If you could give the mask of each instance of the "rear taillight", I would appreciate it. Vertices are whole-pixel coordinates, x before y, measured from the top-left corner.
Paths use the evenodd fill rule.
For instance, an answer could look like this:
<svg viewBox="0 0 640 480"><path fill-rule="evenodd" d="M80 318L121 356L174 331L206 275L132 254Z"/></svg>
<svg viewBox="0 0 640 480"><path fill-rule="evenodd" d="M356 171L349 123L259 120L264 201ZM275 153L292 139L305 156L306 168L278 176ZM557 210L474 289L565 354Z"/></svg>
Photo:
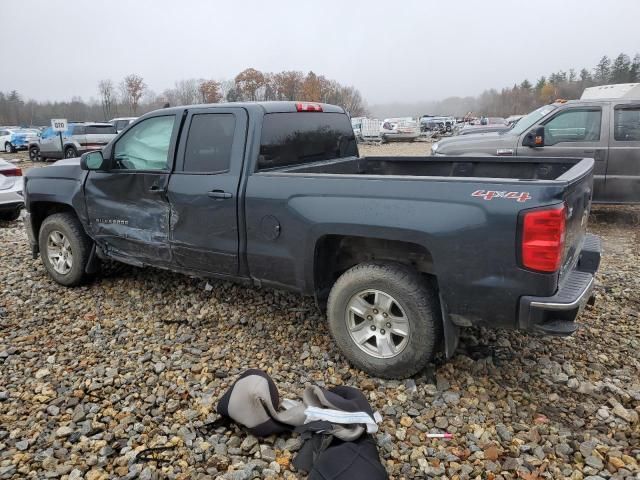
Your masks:
<svg viewBox="0 0 640 480"><path fill-rule="evenodd" d="M0 174L4 175L5 176L22 176L22 170L17 167L13 167L15 168L4 170L0 170Z"/></svg>
<svg viewBox="0 0 640 480"><path fill-rule="evenodd" d="M295 104L298 112L323 112L322 105L315 103L303 102L299 102Z"/></svg>
<svg viewBox="0 0 640 480"><path fill-rule="evenodd" d="M522 226L522 243L521 258L523 267L540 272L555 272L560 268L563 256L565 236L565 205L556 208L531 211L524 214Z"/></svg>

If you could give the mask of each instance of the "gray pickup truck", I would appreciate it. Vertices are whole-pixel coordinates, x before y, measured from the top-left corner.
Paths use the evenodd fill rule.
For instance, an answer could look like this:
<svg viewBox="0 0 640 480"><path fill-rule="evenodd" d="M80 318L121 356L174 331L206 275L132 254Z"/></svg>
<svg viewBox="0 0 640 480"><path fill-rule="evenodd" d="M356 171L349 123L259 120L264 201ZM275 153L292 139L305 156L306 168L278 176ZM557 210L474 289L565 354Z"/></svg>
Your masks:
<svg viewBox="0 0 640 480"><path fill-rule="evenodd" d="M595 159L593 202L599 203L640 203L640 99L595 99L562 101L541 107L524 117L508 131L448 138L432 145L432 155L480 155L542 157L590 157Z"/></svg>
<svg viewBox="0 0 640 480"><path fill-rule="evenodd" d="M150 266L198 276L287 289L314 296L321 309L326 310L331 333L346 358L368 373L387 378L410 376L422 368L439 348L449 355L456 349L459 328L476 324L554 334L570 334L578 327L574 320L590 298L600 255L599 238L585 234L592 193L594 159L537 158L359 157L349 117L341 108L325 104L267 102L187 106L160 110L137 119L103 149L27 172L25 179L26 227L35 259L39 252L49 275L60 284L74 286L98 272L100 260L114 260L138 266Z"/></svg>

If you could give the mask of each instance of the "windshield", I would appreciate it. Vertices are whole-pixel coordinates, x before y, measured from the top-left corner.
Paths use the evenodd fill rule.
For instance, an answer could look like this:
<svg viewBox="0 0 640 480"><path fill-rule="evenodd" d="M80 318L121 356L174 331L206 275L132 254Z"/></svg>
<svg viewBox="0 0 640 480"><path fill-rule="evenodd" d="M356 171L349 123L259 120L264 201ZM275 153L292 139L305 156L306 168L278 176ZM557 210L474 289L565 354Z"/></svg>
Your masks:
<svg viewBox="0 0 640 480"><path fill-rule="evenodd" d="M558 107L554 105L546 105L537 109L523 117L517 122L511 130L511 132L517 135L522 133L533 125L539 120Z"/></svg>

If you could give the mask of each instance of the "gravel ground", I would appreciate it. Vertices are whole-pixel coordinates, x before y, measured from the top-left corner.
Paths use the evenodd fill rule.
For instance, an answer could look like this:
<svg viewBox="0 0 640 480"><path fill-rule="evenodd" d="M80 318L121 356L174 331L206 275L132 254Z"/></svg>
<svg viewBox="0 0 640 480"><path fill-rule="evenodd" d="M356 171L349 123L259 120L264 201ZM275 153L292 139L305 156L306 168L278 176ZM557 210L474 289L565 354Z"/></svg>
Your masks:
<svg viewBox="0 0 640 480"><path fill-rule="evenodd" d="M595 208L589 228L604 238L605 254L597 284L598 302L581 316L584 327L570 339L535 337L513 332L476 329L466 331L456 356L448 362L439 361L408 381L381 381L350 368L329 339L327 327L311 301L284 292L246 288L218 281L206 289L206 281L155 270L108 264L99 280L85 287L66 289L49 280L39 260L31 260L21 222L0 223L0 479L47 478L77 479L136 478L300 478L289 464L299 445L295 437L283 436L257 440L237 429L209 431L198 427L216 418L214 408L219 397L245 368L263 368L273 377L284 397L299 399L306 384L351 385L362 389L384 418L377 436L381 457L392 478L505 479L640 479L640 229L640 207ZM149 447L171 447L155 454L164 461L146 460L137 454ZM425 432L453 432L452 441L426 440Z"/></svg>

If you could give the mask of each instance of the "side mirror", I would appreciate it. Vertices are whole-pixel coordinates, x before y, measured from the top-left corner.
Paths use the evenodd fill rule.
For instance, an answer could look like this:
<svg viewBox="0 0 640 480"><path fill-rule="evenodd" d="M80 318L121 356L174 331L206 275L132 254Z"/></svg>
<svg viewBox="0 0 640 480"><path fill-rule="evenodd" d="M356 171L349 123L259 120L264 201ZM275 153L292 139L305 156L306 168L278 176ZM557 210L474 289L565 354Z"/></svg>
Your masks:
<svg viewBox="0 0 640 480"><path fill-rule="evenodd" d="M523 146L528 146L533 148L545 146L545 135L544 126L539 126L534 129L529 131L526 135L523 140Z"/></svg>
<svg viewBox="0 0 640 480"><path fill-rule="evenodd" d="M80 166L82 170L102 170L104 162L102 151L98 150L84 153L81 157L80 162Z"/></svg>

